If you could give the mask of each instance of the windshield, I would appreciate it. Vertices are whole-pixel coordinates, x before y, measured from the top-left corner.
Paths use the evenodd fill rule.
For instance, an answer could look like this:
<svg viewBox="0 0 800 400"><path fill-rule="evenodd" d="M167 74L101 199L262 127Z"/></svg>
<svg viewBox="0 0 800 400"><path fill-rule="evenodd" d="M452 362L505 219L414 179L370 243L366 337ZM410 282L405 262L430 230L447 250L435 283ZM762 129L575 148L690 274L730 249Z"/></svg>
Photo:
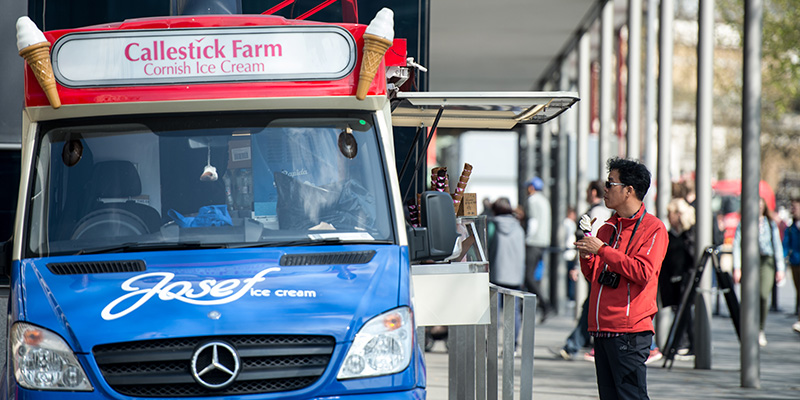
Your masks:
<svg viewBox="0 0 800 400"><path fill-rule="evenodd" d="M393 238L384 169L371 113L353 114L339 112L323 114L227 114L185 115L107 120L91 123L84 121L70 125L44 125L36 163L28 229L28 250L35 255L47 255L168 248L261 246L343 242L391 242Z"/></svg>

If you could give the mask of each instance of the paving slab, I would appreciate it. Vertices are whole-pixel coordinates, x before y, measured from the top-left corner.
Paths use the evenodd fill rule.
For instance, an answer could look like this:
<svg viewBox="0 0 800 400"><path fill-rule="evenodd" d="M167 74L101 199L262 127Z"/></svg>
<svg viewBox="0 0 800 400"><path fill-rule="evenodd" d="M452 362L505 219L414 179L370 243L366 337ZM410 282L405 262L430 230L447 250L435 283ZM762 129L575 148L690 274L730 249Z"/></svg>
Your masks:
<svg viewBox="0 0 800 400"><path fill-rule="evenodd" d="M693 360L675 360L671 369L662 367L663 362L657 362L648 366L648 393L652 400L691 399L720 400L754 399L775 400L800 400L800 335L792 330L791 325L798 318L788 311L794 307L795 295L790 283L779 288L779 305L783 310L769 313L765 330L769 344L760 349L760 378L761 388L741 388L740 346L733 325L723 301L719 314L712 317L712 368L707 370L695 369ZM552 354L561 347L574 325L574 318L564 315L552 317L536 327L534 355L534 399L570 400L598 399L594 363L581 359L566 362ZM443 342L439 341L426 356L428 375L428 400L448 400L448 354ZM516 392L515 399L520 397Z"/></svg>

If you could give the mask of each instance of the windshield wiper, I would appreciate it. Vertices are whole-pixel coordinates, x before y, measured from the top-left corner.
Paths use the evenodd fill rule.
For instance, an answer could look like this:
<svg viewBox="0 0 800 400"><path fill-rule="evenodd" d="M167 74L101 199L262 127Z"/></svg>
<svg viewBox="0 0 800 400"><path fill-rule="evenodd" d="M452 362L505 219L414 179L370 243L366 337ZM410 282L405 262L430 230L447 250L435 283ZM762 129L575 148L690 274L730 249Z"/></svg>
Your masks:
<svg viewBox="0 0 800 400"><path fill-rule="evenodd" d="M227 248L228 244L203 243L195 241L191 242L159 243L146 243L130 242L102 247L91 248L87 249L82 249L75 253L75 255L109 253L138 252L168 250L179 250L206 249Z"/></svg>
<svg viewBox="0 0 800 400"><path fill-rule="evenodd" d="M337 244L344 244L353 245L357 244L361 245L382 244L392 244L392 242L388 240L363 240L359 241L351 240L346 240L334 237L325 237L327 238L314 239L306 238L293 240L269 242L245 243L227 245L230 248L248 248L271 247L282 247L305 246L313 246Z"/></svg>
<svg viewBox="0 0 800 400"><path fill-rule="evenodd" d="M240 243L221 244L219 243L203 243L198 241L165 243L147 243L129 242L102 247L98 247L78 250L74 255L79 255L107 253L140 252L166 250L218 249L221 248L229 248L233 249L244 248L275 247L312 246L338 244L393 244L388 240L354 240L342 239L337 237L311 238L304 237L300 239L270 242Z"/></svg>

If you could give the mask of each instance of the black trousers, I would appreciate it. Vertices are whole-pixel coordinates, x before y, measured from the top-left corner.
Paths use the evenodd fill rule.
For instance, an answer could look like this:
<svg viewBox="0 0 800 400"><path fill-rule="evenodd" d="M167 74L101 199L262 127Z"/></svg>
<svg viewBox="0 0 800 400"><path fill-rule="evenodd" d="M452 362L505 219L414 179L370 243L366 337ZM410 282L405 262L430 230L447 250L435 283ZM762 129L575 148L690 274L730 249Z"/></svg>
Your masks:
<svg viewBox="0 0 800 400"><path fill-rule="evenodd" d="M652 332L642 332L638 333L630 333L615 337L607 338L595 337L595 361L599 396L601 400L632 399L640 400L644 399L649 400L646 382L646 367L645 362L648 357L653 336Z"/></svg>

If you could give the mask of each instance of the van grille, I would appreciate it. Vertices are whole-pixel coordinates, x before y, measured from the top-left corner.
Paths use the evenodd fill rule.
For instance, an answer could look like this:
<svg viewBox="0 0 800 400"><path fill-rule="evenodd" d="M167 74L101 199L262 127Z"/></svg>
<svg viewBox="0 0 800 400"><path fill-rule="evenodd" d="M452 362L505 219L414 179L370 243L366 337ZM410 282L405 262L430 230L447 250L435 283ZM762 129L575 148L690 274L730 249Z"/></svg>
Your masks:
<svg viewBox="0 0 800 400"><path fill-rule="evenodd" d="M284 266L319 265L337 265L344 264L348 265L357 264L365 264L370 262L376 253L373 249L367 251L345 252L315 253L303 254L286 254L281 257L279 265Z"/></svg>
<svg viewBox="0 0 800 400"><path fill-rule="evenodd" d="M90 274L103 273L114 273L137 272L142 272L146 270L146 266L144 260L121 260L119 261L78 262L56 263L48 263L47 267L53 274L60 275Z"/></svg>
<svg viewBox="0 0 800 400"><path fill-rule="evenodd" d="M228 396L249 394L282 392L301 389L310 386L320 378L329 363L336 341L330 336L220 336L208 337L152 340L101 345L93 348L93 354L105 380L115 391L127 396L156 398L163 397L183 397ZM240 357L241 369L235 381L229 386L220 390L212 390L198 384L192 376L190 365L195 349L211 341L220 341L232 345Z"/></svg>

